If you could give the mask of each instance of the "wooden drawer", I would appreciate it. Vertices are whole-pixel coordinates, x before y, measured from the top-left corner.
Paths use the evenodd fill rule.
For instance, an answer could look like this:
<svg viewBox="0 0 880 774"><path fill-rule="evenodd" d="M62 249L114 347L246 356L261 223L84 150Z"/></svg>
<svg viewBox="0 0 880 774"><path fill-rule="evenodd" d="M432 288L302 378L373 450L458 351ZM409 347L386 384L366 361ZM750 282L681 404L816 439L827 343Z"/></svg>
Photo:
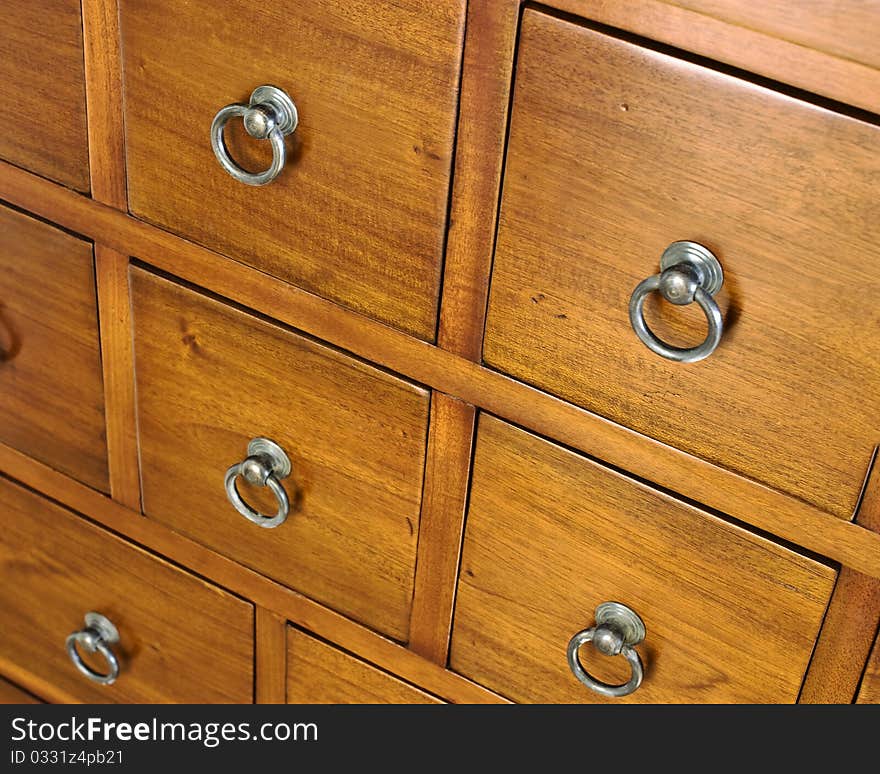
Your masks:
<svg viewBox="0 0 880 774"><path fill-rule="evenodd" d="M294 284L425 339L434 338L443 249L465 9L465 0L319 0L275 6L249 0L224 2L221 13L213 0L121 0L129 202L133 213ZM209 130L216 113L227 104L247 102L252 91L264 83L284 89L296 102L300 125L287 141L288 161L277 180L257 188L237 182L223 170L213 155ZM226 125L226 143L234 160L253 172L270 166L270 143L249 139L238 119Z"/></svg>
<svg viewBox="0 0 880 774"><path fill-rule="evenodd" d="M287 702L294 704L421 704L442 703L439 699L407 683L296 628L289 627L287 638Z"/></svg>
<svg viewBox="0 0 880 774"><path fill-rule="evenodd" d="M4 0L0 5L0 103L9 107L0 135L0 158L82 192L90 189L88 157L82 27L80 0Z"/></svg>
<svg viewBox="0 0 880 774"><path fill-rule="evenodd" d="M498 237L483 354L488 364L633 429L844 518L851 518L873 449L880 438L880 308L875 301L880 295L880 131L876 126L808 104L719 72L528 9L524 16ZM719 349L699 363L677 363L656 355L638 340L629 321L628 303L638 283L659 271L659 256L670 243L690 239L712 250L724 268L724 285L716 297L725 323ZM697 305L672 306L651 292L644 311L648 323L661 338L685 348L704 338L707 324Z"/></svg>
<svg viewBox="0 0 880 774"><path fill-rule="evenodd" d="M782 703L795 702L835 580L834 570L487 415L480 417L449 664L452 669L513 700L540 703L576 703L603 700L573 677L565 656L572 635L593 625L593 611L603 602L619 602L633 609L642 618L648 634L638 650L646 668L643 685L625 701L684 703ZM624 683L630 678L626 659L604 657L585 644L579 652L588 671L607 683Z"/></svg>
<svg viewBox="0 0 880 774"><path fill-rule="evenodd" d="M311 340L135 268L132 274L138 404L144 508L146 515L353 618L399 640L407 639L413 586L429 404L429 392ZM291 502L291 516L280 526L265 530L239 515L227 499L223 480L228 468L246 457L248 442L260 436L280 444L292 463L293 474L282 482ZM266 491L237 479L244 498L267 515L277 513L276 500Z"/></svg>
<svg viewBox="0 0 880 774"><path fill-rule="evenodd" d="M17 704L38 704L42 703L41 701L12 683L0 677L0 704L8 705Z"/></svg>
<svg viewBox="0 0 880 774"><path fill-rule="evenodd" d="M92 245L55 228L5 207L0 207L0 441L97 489L109 492L102 377Z"/></svg>
<svg viewBox="0 0 880 774"><path fill-rule="evenodd" d="M88 703L251 703L253 686L253 609L249 604L129 544L31 492L0 478L0 572L4 578L0 595L0 662L11 663L50 683L70 698ZM113 685L96 684L78 672L65 650L67 636L84 628L84 615L92 610L106 616L118 630L120 642L110 647L120 661L120 675ZM107 666L97 654L88 665L97 671L107 671Z"/></svg>

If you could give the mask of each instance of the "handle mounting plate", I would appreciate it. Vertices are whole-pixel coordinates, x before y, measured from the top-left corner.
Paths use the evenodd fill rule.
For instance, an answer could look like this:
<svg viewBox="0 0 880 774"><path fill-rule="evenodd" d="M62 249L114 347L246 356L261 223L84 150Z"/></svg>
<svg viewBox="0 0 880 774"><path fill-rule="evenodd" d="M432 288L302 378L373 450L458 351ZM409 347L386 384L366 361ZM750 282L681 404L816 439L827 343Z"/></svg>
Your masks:
<svg viewBox="0 0 880 774"><path fill-rule="evenodd" d="M107 644L113 644L118 643L120 639L118 631L114 624L106 617L96 612L89 612L84 615L86 628L94 629Z"/></svg>
<svg viewBox="0 0 880 774"><path fill-rule="evenodd" d="M260 85L252 92L249 102L249 107L265 104L269 104L274 109L276 114L277 126L284 136L294 132L298 124L298 112L293 101L287 93L273 85Z"/></svg>
<svg viewBox="0 0 880 774"><path fill-rule="evenodd" d="M289 458L283 449L277 443L267 438L259 437L251 440L248 444L248 456L262 456L269 460L272 472L277 479L283 479L289 476L292 470L292 466Z"/></svg>
<svg viewBox="0 0 880 774"><path fill-rule="evenodd" d="M695 267L699 273L701 278L700 286L710 295L716 294L723 284L723 271L720 263L712 252L698 243L687 241L677 241L670 244L664 251L660 259L661 273L666 270L682 263L686 263Z"/></svg>
<svg viewBox="0 0 880 774"><path fill-rule="evenodd" d="M623 637L625 645L634 646L642 642L646 635L646 628L641 618L631 608L616 602L606 602L599 605L595 611L596 626L608 625L618 630Z"/></svg>

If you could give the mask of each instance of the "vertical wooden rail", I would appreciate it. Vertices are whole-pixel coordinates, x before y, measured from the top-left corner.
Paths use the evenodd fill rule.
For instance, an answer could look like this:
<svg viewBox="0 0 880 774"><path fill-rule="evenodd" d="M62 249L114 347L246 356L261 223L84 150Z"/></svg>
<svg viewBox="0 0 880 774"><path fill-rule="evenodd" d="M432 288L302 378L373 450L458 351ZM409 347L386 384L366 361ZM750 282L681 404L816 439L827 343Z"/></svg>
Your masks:
<svg viewBox="0 0 880 774"><path fill-rule="evenodd" d="M799 703L853 703L866 662L869 657L880 619L880 580L860 573L847 567L842 566L799 699ZM877 461L878 451L876 448L854 519L862 526L880 533L880 466Z"/></svg>
<svg viewBox="0 0 880 774"><path fill-rule="evenodd" d="M520 1L468 2L450 216L438 334L438 346L473 361L479 362L497 215L497 203L503 162L511 79ZM476 412L473 406L436 391L432 397L427 458L409 642L409 649L443 666L447 660L468 486Z"/></svg>
<svg viewBox="0 0 880 774"><path fill-rule="evenodd" d="M475 362L480 361L487 299L494 244L509 106L511 82L520 4L519 0L495 0L491 2L469 2L463 63L452 197L437 345Z"/></svg>
<svg viewBox="0 0 880 774"><path fill-rule="evenodd" d="M111 497L132 509L140 510L140 489L136 426L130 303L128 293L128 256L100 244L94 245L104 383L106 427ZM95 200L122 210L127 210L122 103L122 77L119 43L118 9L116 0L82 0L91 192Z"/></svg>
<svg viewBox="0 0 880 774"><path fill-rule="evenodd" d="M258 704L284 704L286 699L287 622L284 618L262 607L256 607L255 628L256 659L255 668L255 699Z"/></svg>
<svg viewBox="0 0 880 774"><path fill-rule="evenodd" d="M442 393L434 392L432 399L422 510L420 522L414 594L410 626L409 647L418 654L438 664L445 665L447 658L469 479L470 460L476 412L474 407Z"/></svg>
<svg viewBox="0 0 880 774"><path fill-rule="evenodd" d="M122 210L127 210L122 107L122 78L117 0L82 0L90 174L92 196L96 200Z"/></svg>

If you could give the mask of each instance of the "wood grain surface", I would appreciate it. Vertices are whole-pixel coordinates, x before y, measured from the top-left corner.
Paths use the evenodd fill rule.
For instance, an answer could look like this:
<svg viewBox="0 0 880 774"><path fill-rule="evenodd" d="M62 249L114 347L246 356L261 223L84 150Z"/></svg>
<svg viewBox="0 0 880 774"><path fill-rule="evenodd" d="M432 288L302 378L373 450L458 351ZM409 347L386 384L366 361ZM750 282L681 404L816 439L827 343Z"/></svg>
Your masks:
<svg viewBox="0 0 880 774"><path fill-rule="evenodd" d="M262 704L285 704L285 697L287 638L287 623L284 618L271 611L257 606L255 624L255 657L255 686L256 702Z"/></svg>
<svg viewBox="0 0 880 774"><path fill-rule="evenodd" d="M560 0L554 0L554 7L725 63L792 86L880 114L880 69L863 62L876 60L877 48L869 44L878 27L877 0L832 3L821 0L808 0L810 12L792 13L793 9L808 5L800 0L785 0L761 4L745 0ZM846 49L857 50L862 62L827 52ZM711 15L713 4L722 12L719 16ZM814 41L821 49L809 48L807 41ZM858 33L852 35L853 27L860 27Z"/></svg>
<svg viewBox="0 0 880 774"><path fill-rule="evenodd" d="M253 606L137 548L5 479L0 479L0 569L3 579L0 609L0 656L48 680L78 700L89 703L119 702L124 703L250 703L253 698ZM84 627L84 613L94 610L108 617L119 630L120 643L113 648L121 664L120 676L111 687L90 682L75 669L64 648L67 635ZM92 667L103 669L99 660Z"/></svg>
<svg viewBox="0 0 880 774"><path fill-rule="evenodd" d="M829 2L825 0L777 0L767 3L756 3L751 0L665 0L670 4L691 10L750 29L761 31L808 48L826 52L842 59L860 62L880 70L880 2L876 0L857 0L853 2Z"/></svg>
<svg viewBox="0 0 880 774"><path fill-rule="evenodd" d="M833 594L799 699L800 703L851 703L856 693L880 623L880 579L865 575L847 567L842 567ZM880 468L876 451L870 472L866 478L855 519L857 523L875 532L880 532Z"/></svg>
<svg viewBox="0 0 880 774"><path fill-rule="evenodd" d="M433 392L432 400L415 582L410 628L409 646L417 653L442 665L446 665L451 627L469 481L476 412L473 406L438 392Z"/></svg>
<svg viewBox="0 0 880 774"><path fill-rule="evenodd" d="M880 535L753 480L747 479L487 368L410 336L182 239L6 163L0 161L0 196L80 233L89 235L114 248L145 257L154 265L192 283L213 289L226 297L380 365L582 451L791 542L874 577L880 577Z"/></svg>
<svg viewBox="0 0 880 774"><path fill-rule="evenodd" d="M82 0L84 52L88 121L89 160L92 195L96 200L127 211L127 190L126 186L122 89L122 77L119 28L118 0Z"/></svg>
<svg viewBox="0 0 880 774"><path fill-rule="evenodd" d="M880 634L876 640L862 680L857 698L857 703L862 704L880 704Z"/></svg>
<svg viewBox="0 0 880 774"><path fill-rule="evenodd" d="M135 268L132 272L138 408L144 510L145 514L402 642L407 639L413 588L430 395L425 390L307 339ZM294 470L284 484L292 503L289 520L275 529L262 529L239 515L226 498L223 480L227 469L247 456L247 442L262 435L279 443L289 456ZM238 481L243 496L266 514L278 511L274 496Z"/></svg>
<svg viewBox="0 0 880 774"><path fill-rule="evenodd" d="M111 496L133 509L140 509L140 487L135 408L130 302L128 290L128 254L97 243L94 248L107 425L108 464ZM82 0L83 32L91 189L92 197L97 201L127 211L123 120L121 60L119 46L118 8L116 0Z"/></svg>
<svg viewBox="0 0 880 774"><path fill-rule="evenodd" d="M799 701L806 704L852 703L880 622L880 581L845 567L841 570Z"/></svg>
<svg viewBox="0 0 880 774"><path fill-rule="evenodd" d="M569 670L565 651L570 637L591 625L597 604L618 601L634 609L644 621L648 635L639 649L646 668L643 686L625 701L675 703L776 703L795 702L834 583L834 570L644 486L547 441L481 413L479 424L449 667L517 702L582 703L605 700L582 685ZM629 678L626 659L601 657L587 645L580 656L598 679L621 684Z"/></svg>
<svg viewBox="0 0 880 774"><path fill-rule="evenodd" d="M62 184L85 192L89 191L89 167L80 0L28 0L0 3L0 103L5 105L0 133L0 157Z"/></svg>
<svg viewBox="0 0 880 774"><path fill-rule="evenodd" d="M0 652L0 671L22 689L39 698L42 702L50 704L72 704L83 703L80 698L60 688L57 683L53 681L52 677L33 673L23 668L20 664L5 657Z"/></svg>
<svg viewBox="0 0 880 774"><path fill-rule="evenodd" d="M91 244L6 207L0 207L0 440L104 492L109 488L94 268Z"/></svg>
<svg viewBox="0 0 880 774"><path fill-rule="evenodd" d="M497 207L506 138L509 101L520 9L520 0L497 0L491 3L473 2L468 4L467 31L464 50L458 125L455 148L455 165L437 342L439 346L474 361L480 360L496 227Z"/></svg>
<svg viewBox="0 0 880 774"><path fill-rule="evenodd" d="M442 703L437 698L368 663L354 657L293 627L289 627L287 639L287 702L294 704L423 704Z"/></svg>
<svg viewBox="0 0 880 774"><path fill-rule="evenodd" d="M877 305L860 301L880 295L880 202L876 195L880 132L876 127L547 15L525 12L498 239L483 355L488 364L645 434L847 519L851 518L871 454L880 437L880 337L873 335L880 321ZM725 285L717 296L726 324L720 347L707 360L693 364L672 363L649 351L632 332L628 316L629 295L641 280L658 272L660 254L673 240L692 239L714 250L725 270ZM681 346L693 346L705 336L705 324L698 306L674 307L650 296L645 317L661 338Z"/></svg>
<svg viewBox="0 0 880 774"><path fill-rule="evenodd" d="M425 339L434 340L444 240L464 22L465 0L354 1L342 4L328 0L279 6L233 0L219 7L212 1L120 0L125 86L125 125L131 212L283 279ZM290 93L299 110L300 126L288 142L288 162L280 177L266 187L254 188L235 181L220 166L212 153L209 131L215 113L226 104L247 101L253 88L272 83ZM233 157L247 169L267 168L271 159L269 145L248 138L240 121L227 125L226 142Z"/></svg>
<svg viewBox="0 0 880 774"><path fill-rule="evenodd" d="M0 677L0 704L8 705L17 704L40 704L42 702L31 694L21 689L14 684Z"/></svg>
<svg viewBox="0 0 880 774"><path fill-rule="evenodd" d="M135 402L135 383L131 323L131 309L128 284L129 256L97 243L94 247L96 284L100 328L101 358L105 401L106 435L110 492L115 499L134 509L140 509L140 483Z"/></svg>

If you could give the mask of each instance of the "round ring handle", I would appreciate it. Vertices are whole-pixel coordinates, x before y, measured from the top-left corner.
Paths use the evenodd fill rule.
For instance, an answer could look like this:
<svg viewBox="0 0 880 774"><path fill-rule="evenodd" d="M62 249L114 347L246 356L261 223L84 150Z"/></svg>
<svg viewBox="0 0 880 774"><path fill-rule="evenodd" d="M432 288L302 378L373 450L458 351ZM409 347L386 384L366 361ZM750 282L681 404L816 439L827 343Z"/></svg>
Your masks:
<svg viewBox="0 0 880 774"><path fill-rule="evenodd" d="M642 683L644 672L642 661L634 646L641 642L645 636L645 627L639 616L627 606L614 602L605 602L596 609L596 625L574 635L568 643L567 656L570 669L577 679L597 694L614 698L626 696L636 691ZM594 648L604 655L609 656L623 655L630 664L631 676L627 682L619 685L607 684L593 677L582 665L578 650L586 643L592 643Z"/></svg>
<svg viewBox="0 0 880 774"><path fill-rule="evenodd" d="M298 112L292 99L282 90L270 85L263 85L254 90L247 105L237 103L222 107L214 117L211 128L211 140L213 151L222 168L238 181L253 186L261 186L272 182L284 167L286 160L285 136L295 131L298 123ZM241 168L231 157L224 141L224 129L228 121L242 116L247 134L257 139L268 139L272 145L273 157L270 167L262 172L252 173Z"/></svg>
<svg viewBox="0 0 880 774"><path fill-rule="evenodd" d="M702 360L714 352L720 342L723 331L723 319L719 308L713 297L723 284L723 271L716 257L706 248L694 242L681 241L672 243L664 252L661 258L661 273L648 278L639 283L632 293L629 303L629 317L633 329L641 341L653 352L667 359L679 362L690 363ZM666 300L678 306L696 302L704 312L708 323L708 333L703 342L697 346L689 348L679 348L666 343L650 330L644 318L643 308L646 297L653 291L659 291Z"/></svg>
<svg viewBox="0 0 880 774"><path fill-rule="evenodd" d="M93 682L105 685L113 684L119 676L120 666L118 659L109 646L119 641L119 636L116 627L103 615L94 612L90 612L85 615L85 628L69 635L66 639L66 649L69 657L79 672ZM100 653L107 662L108 668L106 673L97 672L87 665L80 654L79 647L90 653Z"/></svg>
<svg viewBox="0 0 880 774"><path fill-rule="evenodd" d="M282 524L289 516L290 504L287 493L280 481L290 475L292 467L289 458L280 446L267 438L254 438L248 445L248 457L241 462L233 465L227 470L225 478L225 487L228 500L242 516L263 528L273 528ZM238 491L236 484L239 475L253 485L269 487L278 502L278 512L273 516L264 515L245 502Z"/></svg>

